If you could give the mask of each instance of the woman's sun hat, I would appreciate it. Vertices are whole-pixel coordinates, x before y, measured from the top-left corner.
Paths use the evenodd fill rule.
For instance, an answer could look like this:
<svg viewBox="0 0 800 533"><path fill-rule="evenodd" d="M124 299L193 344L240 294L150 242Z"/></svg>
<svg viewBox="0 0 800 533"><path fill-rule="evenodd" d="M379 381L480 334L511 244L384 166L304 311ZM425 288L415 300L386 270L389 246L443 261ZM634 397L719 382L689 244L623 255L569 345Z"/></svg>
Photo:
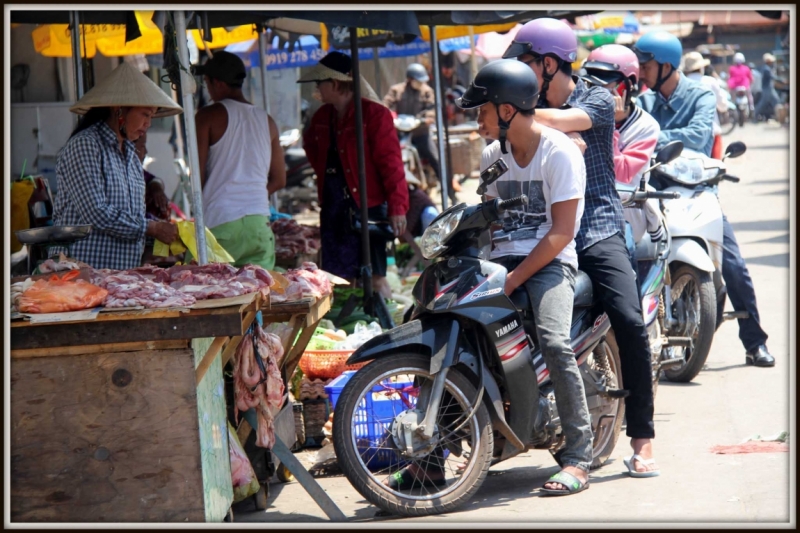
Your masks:
<svg viewBox="0 0 800 533"><path fill-rule="evenodd" d="M338 51L334 51L329 53L324 57L296 82L303 83L331 80L336 80L344 82L353 82L352 71L352 59L347 55ZM379 103L383 103L368 82L362 76L360 77L362 97Z"/></svg>
<svg viewBox="0 0 800 533"><path fill-rule="evenodd" d="M128 62L122 61L110 74L91 89L77 102L70 108L71 112L82 115L86 114L91 108L116 106L125 107L158 107L157 112L153 117L158 118L176 115L182 113L183 109L149 78Z"/></svg>

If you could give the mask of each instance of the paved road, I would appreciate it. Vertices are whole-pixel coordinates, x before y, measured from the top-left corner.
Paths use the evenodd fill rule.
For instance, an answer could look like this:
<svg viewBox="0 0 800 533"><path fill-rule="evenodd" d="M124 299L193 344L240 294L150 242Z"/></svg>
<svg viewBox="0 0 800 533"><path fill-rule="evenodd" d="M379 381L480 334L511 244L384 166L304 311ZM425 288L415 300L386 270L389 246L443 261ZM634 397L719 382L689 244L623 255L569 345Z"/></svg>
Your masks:
<svg viewBox="0 0 800 533"><path fill-rule="evenodd" d="M540 498L536 491L557 469L548 452L534 451L495 466L474 500L457 513L422 519L401 519L413 524L488 524L500 522L572 522L590 524L601 522L764 522L781 523L794 522L795 474L790 471L790 453L767 453L740 455L712 455L711 446L737 444L753 434L770 435L786 429L794 434L794 412L789 408L796 403L795 389L789 382L796 369L790 358L790 304L794 307L795 286L790 287L790 181L788 128L776 126L750 125L727 136L726 143L740 139L748 145L747 154L729 162L729 172L742 178L740 184L722 183L721 197L723 208L733 225L755 283L761 318L770 337L768 346L778 362L775 368L747 368L736 322L725 322L716 334L706 369L690 384L661 383L656 401L656 453L663 475L650 479L633 479L623 474L622 458L630 454L628 440L622 435L609 463L591 475L591 490L568 498ZM248 501L235 507L236 521L259 522L325 522L325 515L297 483L271 485L270 509L256 513ZM375 518L377 508L366 502L342 476L319 479L320 484L352 522L390 520L395 527L397 518Z"/></svg>

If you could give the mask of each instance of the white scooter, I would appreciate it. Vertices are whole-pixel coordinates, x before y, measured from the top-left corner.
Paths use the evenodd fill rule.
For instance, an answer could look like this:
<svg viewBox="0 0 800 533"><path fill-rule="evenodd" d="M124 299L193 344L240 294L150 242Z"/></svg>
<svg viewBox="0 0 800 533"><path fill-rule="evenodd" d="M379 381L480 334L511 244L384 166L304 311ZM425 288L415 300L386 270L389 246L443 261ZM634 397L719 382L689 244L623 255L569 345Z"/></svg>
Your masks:
<svg viewBox="0 0 800 533"><path fill-rule="evenodd" d="M707 358L716 329L724 319L747 318L746 313L723 313L726 291L722 278L723 216L718 197L718 185L723 180L738 182L739 178L727 174L724 159L741 156L746 150L744 143L737 141L728 146L722 161L685 149L679 158L652 171L649 182L656 190L679 193L679 198L664 201L663 211L672 241L668 260L671 291L665 291L666 320L671 334L690 338L692 342L685 346L669 346L669 359L683 358L683 364L665 369L664 373L670 381L689 382L700 372Z"/></svg>
<svg viewBox="0 0 800 533"><path fill-rule="evenodd" d="M412 183L418 181L424 188L428 182L425 175L425 171L418 151L411 141L413 131L421 125L422 121L418 118L411 115L401 114L394 118L394 124L398 133L401 149L401 154L405 170L406 177L413 176Z"/></svg>

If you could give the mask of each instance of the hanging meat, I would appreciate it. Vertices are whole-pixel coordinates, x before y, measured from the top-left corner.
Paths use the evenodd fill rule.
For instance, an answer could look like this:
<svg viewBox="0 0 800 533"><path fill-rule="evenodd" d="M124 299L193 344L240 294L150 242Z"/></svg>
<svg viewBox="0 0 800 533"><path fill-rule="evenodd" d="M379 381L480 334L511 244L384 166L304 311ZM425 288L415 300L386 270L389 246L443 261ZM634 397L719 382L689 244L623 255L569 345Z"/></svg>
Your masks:
<svg viewBox="0 0 800 533"><path fill-rule="evenodd" d="M274 425L274 415L278 413L283 405L285 389L279 367L284 352L279 336L266 332L256 324L253 333L247 333L243 338L235 354L234 369L235 418L238 424L239 413L256 407L258 424L256 445L265 448L272 448L275 442Z"/></svg>

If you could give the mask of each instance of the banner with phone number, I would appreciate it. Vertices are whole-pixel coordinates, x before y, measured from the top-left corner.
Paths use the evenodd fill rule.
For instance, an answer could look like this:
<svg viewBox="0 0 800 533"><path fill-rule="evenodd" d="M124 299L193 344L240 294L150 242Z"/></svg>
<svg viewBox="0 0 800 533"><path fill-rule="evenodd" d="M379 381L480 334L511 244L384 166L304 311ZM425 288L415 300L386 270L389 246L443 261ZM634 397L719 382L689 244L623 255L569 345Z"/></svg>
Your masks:
<svg viewBox="0 0 800 533"><path fill-rule="evenodd" d="M290 53L288 45L281 49L270 47L266 54L267 58L267 70L276 70L288 68L309 67L314 65L328 53L319 46L317 40L309 37L307 41L302 40ZM405 57L430 53L430 43L418 38L406 45L397 45L390 42L385 46L378 49L378 58ZM470 37L459 37L440 41L440 48L444 54L458 50L470 49ZM364 61L372 60L374 56L373 48L364 48L359 50L359 60ZM247 58L250 68L259 67L258 50L249 54ZM342 51L349 54L349 49ZM477 44L477 35L474 40ZM310 42L312 39L316 44Z"/></svg>

